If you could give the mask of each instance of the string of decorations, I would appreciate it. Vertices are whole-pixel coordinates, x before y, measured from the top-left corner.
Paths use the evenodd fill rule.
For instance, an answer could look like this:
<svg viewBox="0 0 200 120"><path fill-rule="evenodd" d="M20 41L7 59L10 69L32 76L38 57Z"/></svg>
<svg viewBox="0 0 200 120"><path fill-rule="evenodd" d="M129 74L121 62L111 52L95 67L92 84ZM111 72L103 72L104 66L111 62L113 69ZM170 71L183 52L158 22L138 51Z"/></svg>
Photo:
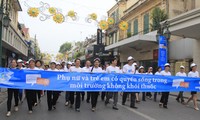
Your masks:
<svg viewBox="0 0 200 120"><path fill-rule="evenodd" d="M39 7L33 7L29 6L25 1L24 4L27 8L28 6L28 8L27 12L30 17L34 17L35 18L40 17L38 18L42 21L45 21L52 18L54 22L60 24L67 21L69 19L71 19L73 21L78 21L78 14L73 10L68 11L67 14L63 14L61 9L59 9L55 7L51 7L48 3L45 3L41 1ZM101 30L106 30L110 27L112 27L115 23L115 22L114 18L108 17L110 18L106 18L108 19L98 21L98 15L95 13L90 13L85 19L86 22L89 23L96 22L99 28L103 29ZM123 30L124 31L128 29L128 23L125 21L121 21L118 25L119 29Z"/></svg>

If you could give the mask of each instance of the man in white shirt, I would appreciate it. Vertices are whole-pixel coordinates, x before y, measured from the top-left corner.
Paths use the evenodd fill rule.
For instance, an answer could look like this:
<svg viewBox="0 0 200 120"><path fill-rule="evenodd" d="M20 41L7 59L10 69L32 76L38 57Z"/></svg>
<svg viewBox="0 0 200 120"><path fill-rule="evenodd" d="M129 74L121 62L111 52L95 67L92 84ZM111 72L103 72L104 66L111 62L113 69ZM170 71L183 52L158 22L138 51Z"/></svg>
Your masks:
<svg viewBox="0 0 200 120"><path fill-rule="evenodd" d="M113 96L114 103L113 101L113 108L114 110L118 110L117 106L118 98L118 92L107 92L106 97L105 105L107 105L109 102L109 98L110 100ZM119 67L117 67L117 58L113 58L111 61L111 64L108 68L107 66L106 73L114 74L117 73L120 73Z"/></svg>
<svg viewBox="0 0 200 120"><path fill-rule="evenodd" d="M90 73L91 71L91 63L88 59L85 63L85 67L81 68L83 69L83 72ZM87 92L87 97L86 102L89 103L90 103L91 96L91 92ZM85 92L83 93L82 94L82 100L84 100L84 96Z"/></svg>
<svg viewBox="0 0 200 120"><path fill-rule="evenodd" d="M65 94L65 106L68 106L69 104L69 91L66 91ZM70 62L67 62L67 67L63 70L66 72L70 72L70 67L71 69L72 62L68 61Z"/></svg>
<svg viewBox="0 0 200 120"><path fill-rule="evenodd" d="M169 96L169 92L162 92L162 95L160 101L159 106L167 109L168 108L167 105ZM169 70L170 70L170 64L168 63L167 62L164 66L165 68L161 73L162 76L171 76L171 74Z"/></svg>
<svg viewBox="0 0 200 120"><path fill-rule="evenodd" d="M79 73L83 71L81 67L80 68L81 62L81 60L77 58L75 61L75 66L73 66L70 68L70 72L79 72ZM76 96L75 106L75 110L78 112L80 112L81 97L81 92L76 92ZM71 109L74 103L74 94L75 92L70 92L70 98L69 96L70 103L70 107Z"/></svg>
<svg viewBox="0 0 200 120"><path fill-rule="evenodd" d="M127 58L128 64L124 65L123 68L123 73L128 74L135 74L135 66L133 65L134 59L132 56L130 56ZM134 92L124 92L123 94L122 101L122 105L125 105L126 100L129 93L131 95L131 99L130 106L132 108L137 109L137 107L135 107L136 97L136 93Z"/></svg>
<svg viewBox="0 0 200 120"><path fill-rule="evenodd" d="M180 66L180 72L176 73L176 76L185 77L187 76L185 72L185 67L184 66ZM178 103L179 101L180 103L180 99L181 99L181 103L184 103L183 91L180 91L176 99Z"/></svg>

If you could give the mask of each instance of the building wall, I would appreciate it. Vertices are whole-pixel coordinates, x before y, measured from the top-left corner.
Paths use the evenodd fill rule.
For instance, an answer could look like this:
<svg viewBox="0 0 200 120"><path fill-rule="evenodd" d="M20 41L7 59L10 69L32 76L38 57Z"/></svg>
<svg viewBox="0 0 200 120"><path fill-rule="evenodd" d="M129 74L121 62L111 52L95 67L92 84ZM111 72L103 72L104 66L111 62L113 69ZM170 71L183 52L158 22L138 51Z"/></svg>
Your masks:
<svg viewBox="0 0 200 120"><path fill-rule="evenodd" d="M195 41L193 49L193 62L197 64L198 65L198 69L197 67L198 71L200 71L200 47L199 49L200 45L200 38L199 40L195 40Z"/></svg>

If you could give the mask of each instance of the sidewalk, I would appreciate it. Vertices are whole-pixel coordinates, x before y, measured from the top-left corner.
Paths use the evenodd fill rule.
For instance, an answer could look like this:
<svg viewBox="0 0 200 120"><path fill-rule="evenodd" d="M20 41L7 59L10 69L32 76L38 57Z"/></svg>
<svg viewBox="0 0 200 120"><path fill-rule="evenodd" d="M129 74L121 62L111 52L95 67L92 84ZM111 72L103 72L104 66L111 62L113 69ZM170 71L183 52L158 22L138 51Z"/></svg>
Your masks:
<svg viewBox="0 0 200 120"><path fill-rule="evenodd" d="M6 100L7 98L7 89L3 88L1 88L0 95L0 104Z"/></svg>
<svg viewBox="0 0 200 120"><path fill-rule="evenodd" d="M189 92L184 92L183 94L184 98L188 99L191 95L191 93ZM170 95L177 97L178 93L179 92L170 92ZM198 101L200 101L200 93L198 92L197 91L198 95L197 94L198 98Z"/></svg>

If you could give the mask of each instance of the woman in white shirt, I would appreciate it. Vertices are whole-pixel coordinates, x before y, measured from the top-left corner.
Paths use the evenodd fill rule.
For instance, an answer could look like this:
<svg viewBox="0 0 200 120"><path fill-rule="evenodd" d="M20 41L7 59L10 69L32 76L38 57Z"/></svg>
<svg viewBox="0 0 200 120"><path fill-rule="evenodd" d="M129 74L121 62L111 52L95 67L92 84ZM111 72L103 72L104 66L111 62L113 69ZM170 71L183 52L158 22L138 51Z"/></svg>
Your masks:
<svg viewBox="0 0 200 120"><path fill-rule="evenodd" d="M187 76L185 72L185 67L184 66L180 66L180 72L176 73L176 76L185 77ZM179 98L180 100L181 98L181 103L184 103L183 91L180 91L176 99L178 103L179 102L180 102Z"/></svg>
<svg viewBox="0 0 200 120"><path fill-rule="evenodd" d="M140 66L138 71L139 73L137 74L145 74L145 70L143 66ZM145 92L142 92L142 101L146 101L146 99L145 96L146 98ZM140 102L138 97L138 100L136 101ZM139 92L138 95L139 96Z"/></svg>
<svg viewBox="0 0 200 120"><path fill-rule="evenodd" d="M191 96L186 103L187 106L188 104L192 99L194 103L194 109L198 111L199 110L197 102L197 92L196 91L192 91L191 94ZM190 67L191 67L191 71L188 73L188 77L199 77L199 72L197 70L197 65L194 63L192 63Z"/></svg>
<svg viewBox="0 0 200 120"><path fill-rule="evenodd" d="M158 67L157 70L158 71L154 74L157 75L161 75L161 71L162 71L161 67ZM154 92L154 100L156 103L157 99L157 92ZM160 94L160 93L159 92L159 94Z"/></svg>
<svg viewBox="0 0 200 120"><path fill-rule="evenodd" d="M169 92L162 92L162 95L160 101L159 106L167 109L168 108L167 105L169 96ZM169 70L170 70L170 65L171 64L167 63L163 66L165 67L165 71L164 69L161 73L162 76L171 76L171 74Z"/></svg>
<svg viewBox="0 0 200 120"><path fill-rule="evenodd" d="M77 58L75 61L75 66L73 66L70 68L70 72L78 72L79 73L83 71L81 67L80 68L81 62L81 60ZM81 92L76 92L76 96L75 106L75 110L78 112L80 112L81 97ZM74 103L74 94L75 92L70 92L70 98L69 96L70 103L70 107L71 109Z"/></svg>
<svg viewBox="0 0 200 120"><path fill-rule="evenodd" d="M48 90L47 93L47 98L48 110L51 111L53 107L53 109L56 109L56 103L59 97L59 92L57 91L52 91ZM56 62L55 61L51 61L50 65L50 69L47 70L49 71L58 71L56 68Z"/></svg>
<svg viewBox="0 0 200 120"><path fill-rule="evenodd" d="M149 75L153 75L153 74L152 71L153 73L153 68L151 67L149 67L147 73L145 74ZM152 99L152 95L151 92L146 92L146 97L151 100Z"/></svg>
<svg viewBox="0 0 200 120"><path fill-rule="evenodd" d="M103 73L102 69L103 68L99 67L100 63L100 59L99 58L95 58L97 59L94 59L94 65L91 69L91 73ZM92 111L94 112L96 109L97 102L98 98L99 92L91 92L91 99Z"/></svg>

